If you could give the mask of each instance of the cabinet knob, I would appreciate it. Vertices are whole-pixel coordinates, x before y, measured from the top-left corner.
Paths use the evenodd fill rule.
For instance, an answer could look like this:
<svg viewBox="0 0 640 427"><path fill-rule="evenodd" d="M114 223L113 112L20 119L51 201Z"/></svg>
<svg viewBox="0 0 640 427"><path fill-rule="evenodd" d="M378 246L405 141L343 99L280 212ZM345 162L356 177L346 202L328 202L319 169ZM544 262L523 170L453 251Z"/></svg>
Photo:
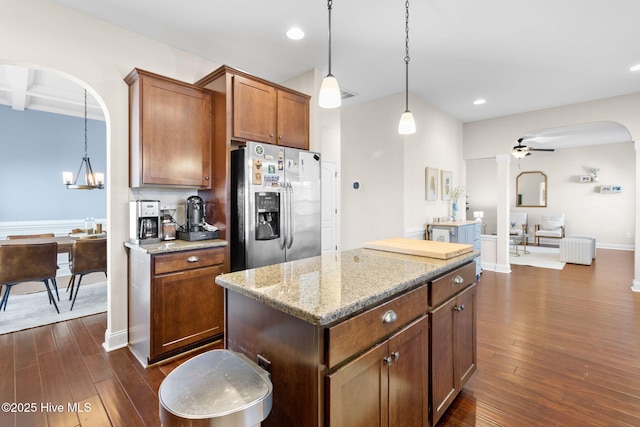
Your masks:
<svg viewBox="0 0 640 427"><path fill-rule="evenodd" d="M397 319L397 315L393 310L389 310L383 314L381 318L383 324L384 323L392 323L396 321Z"/></svg>
<svg viewBox="0 0 640 427"><path fill-rule="evenodd" d="M208 180L210 179L209 176L205 176L205 180L209 181Z"/></svg>
<svg viewBox="0 0 640 427"><path fill-rule="evenodd" d="M199 260L200 259L196 256L190 256L187 258L187 262L192 263L198 262Z"/></svg>
<svg viewBox="0 0 640 427"><path fill-rule="evenodd" d="M397 352L392 352L391 355L394 359L396 361L398 361L400 356L399 352L395 351Z"/></svg>
<svg viewBox="0 0 640 427"><path fill-rule="evenodd" d="M452 282L457 285L463 284L464 282L464 278L459 275L456 276L456 277L452 279Z"/></svg>
<svg viewBox="0 0 640 427"><path fill-rule="evenodd" d="M390 356L388 356L383 359L387 364L387 365L391 365L393 361L392 357Z"/></svg>
<svg viewBox="0 0 640 427"><path fill-rule="evenodd" d="M464 304L459 306L454 307L454 309L456 312L460 312L464 310Z"/></svg>

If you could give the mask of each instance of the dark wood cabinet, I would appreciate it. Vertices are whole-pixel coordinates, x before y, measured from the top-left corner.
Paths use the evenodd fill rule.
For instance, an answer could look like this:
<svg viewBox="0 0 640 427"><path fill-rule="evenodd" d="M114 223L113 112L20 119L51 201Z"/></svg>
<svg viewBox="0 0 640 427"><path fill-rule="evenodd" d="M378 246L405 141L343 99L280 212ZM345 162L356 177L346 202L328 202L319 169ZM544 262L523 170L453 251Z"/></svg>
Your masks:
<svg viewBox="0 0 640 427"><path fill-rule="evenodd" d="M290 147L307 150L309 149L309 97L300 95L289 91L278 90L277 103L277 133L278 137L277 144Z"/></svg>
<svg viewBox="0 0 640 427"><path fill-rule="evenodd" d="M423 316L385 341L373 347L357 358L327 376L327 409L328 425L333 427L404 426L426 426L428 422L428 317Z"/></svg>
<svg viewBox="0 0 640 427"><path fill-rule="evenodd" d="M476 369L476 285L472 284L463 291L447 300L430 312L430 342L431 362L430 373L431 391L430 400L432 425L435 425L458 394L464 385Z"/></svg>
<svg viewBox="0 0 640 427"><path fill-rule="evenodd" d="M212 95L209 90L138 69L134 69L125 79L129 87L130 137L130 187L156 186L210 188L211 184Z"/></svg>
<svg viewBox="0 0 640 427"><path fill-rule="evenodd" d="M233 75L233 136L238 139L268 143L308 150L309 146L309 97L265 83L261 81L240 75Z"/></svg>
<svg viewBox="0 0 640 427"><path fill-rule="evenodd" d="M151 342L151 358L154 359L164 354L221 334L223 330L223 291L214 281L216 275L222 274L222 265L217 266L177 272L155 277L152 290L153 334Z"/></svg>
<svg viewBox="0 0 640 427"><path fill-rule="evenodd" d="M326 325L315 325L233 291L226 289L225 312L226 320L225 347L243 353L252 360L267 359L270 363L270 372L275 392L272 412L263 423L264 427L293 425L302 427L337 426L375 426L428 425L428 382L429 374L427 285L419 287L334 324Z"/></svg>
<svg viewBox="0 0 640 427"><path fill-rule="evenodd" d="M277 99L276 90L273 86L238 75L233 75L233 136L244 140L262 142L274 144L277 142L276 135L276 107Z"/></svg>
<svg viewBox="0 0 640 427"><path fill-rule="evenodd" d="M132 352L145 366L199 345L209 342L221 337L224 331L224 293L222 288L215 283L215 276L226 272L225 247L216 247L152 255L137 249L130 249L129 284L129 346Z"/></svg>

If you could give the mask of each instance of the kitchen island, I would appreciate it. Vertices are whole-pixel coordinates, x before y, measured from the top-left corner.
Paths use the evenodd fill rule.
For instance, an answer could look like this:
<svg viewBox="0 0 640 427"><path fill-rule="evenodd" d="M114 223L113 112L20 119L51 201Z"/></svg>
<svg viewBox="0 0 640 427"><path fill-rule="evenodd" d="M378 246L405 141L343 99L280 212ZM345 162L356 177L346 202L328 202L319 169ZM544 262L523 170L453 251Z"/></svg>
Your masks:
<svg viewBox="0 0 640 427"><path fill-rule="evenodd" d="M472 262L478 253L472 252L445 260L392 253L369 249L357 249L217 276L216 283L225 288L225 348L243 353L270 372L274 388L274 406L263 426L295 426L426 425L435 424L475 369L475 266Z"/></svg>

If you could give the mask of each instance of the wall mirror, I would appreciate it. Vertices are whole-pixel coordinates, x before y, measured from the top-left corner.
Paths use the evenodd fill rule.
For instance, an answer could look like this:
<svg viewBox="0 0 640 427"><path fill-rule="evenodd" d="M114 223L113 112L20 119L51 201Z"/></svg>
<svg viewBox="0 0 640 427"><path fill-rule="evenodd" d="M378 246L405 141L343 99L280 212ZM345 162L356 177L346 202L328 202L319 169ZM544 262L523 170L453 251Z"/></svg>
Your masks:
<svg viewBox="0 0 640 427"><path fill-rule="evenodd" d="M518 175L516 179L516 207L547 207L547 200L546 196L547 192L547 175L539 171L533 171L531 172L523 172Z"/></svg>

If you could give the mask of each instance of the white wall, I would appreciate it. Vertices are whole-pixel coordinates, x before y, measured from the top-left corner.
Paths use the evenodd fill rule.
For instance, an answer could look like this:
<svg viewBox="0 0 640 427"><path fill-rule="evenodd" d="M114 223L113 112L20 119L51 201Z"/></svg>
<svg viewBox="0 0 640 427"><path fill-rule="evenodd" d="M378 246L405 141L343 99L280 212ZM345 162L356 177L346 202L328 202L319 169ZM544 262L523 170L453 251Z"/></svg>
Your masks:
<svg viewBox="0 0 640 427"><path fill-rule="evenodd" d="M598 246L625 249L633 248L635 229L635 151L632 143L617 143L578 148L559 149L551 153L535 153L519 161L514 158L511 163L510 176L511 190L509 194L509 205L512 212L527 212L530 228L539 223L543 212L565 212L566 234L591 234L597 236ZM496 220L496 159L467 160L467 170L471 197L469 198L470 210L483 210L485 214L486 233L497 233ZM519 173L527 171L541 171L547 175L547 208L534 208L516 207L516 178ZM600 182L579 183L580 175L589 175L590 167L600 167ZM599 192L600 186L609 184L622 185L623 192L616 194L603 194Z"/></svg>
<svg viewBox="0 0 640 427"><path fill-rule="evenodd" d="M111 225L108 252L109 309L108 326L105 335L105 348L113 348L127 344L127 258L123 243L127 238L128 202L132 195L128 188L128 91L123 79L133 68L137 67L188 82L194 82L220 65L89 17L47 0L3 1L0 17L0 38L8 42L0 44L0 62L58 71L85 86L98 99L106 113L107 133L107 216Z"/></svg>
<svg viewBox="0 0 640 427"><path fill-rule="evenodd" d="M520 161L512 159L510 166L510 210L529 212L529 225L538 223L540 214L545 211L561 211L566 213L567 233L594 234L598 236L598 246L625 249L633 249L636 226L636 170L635 151L632 143L619 143L585 147L559 149L551 153L536 152ZM504 184L497 181L495 155L509 153L519 137L530 131L601 121L611 121L619 123L627 128L633 137L640 135L640 93L543 110L464 124L464 155L467 160L467 179L470 189L470 210L484 210L487 233L496 231L495 213L496 187ZM549 199L547 208L515 208L515 178L518 173L526 170L539 170L545 172L549 179ZM591 167L600 167L601 180L598 184L581 184L577 182L579 175L588 175ZM618 184L624 186L621 194L601 194L596 191L600 184Z"/></svg>
<svg viewBox="0 0 640 427"><path fill-rule="evenodd" d="M360 247L364 241L418 234L424 227L429 218L449 216L450 202L441 200L440 192L437 201L425 201L425 167L430 167L452 171L454 185L463 185L465 181L464 165L462 160L462 123L415 98L410 97L410 107L416 121L417 131L414 135L402 136L397 133L398 120L404 109L404 94L398 94L358 105L342 108L341 120L342 172L342 237L343 249ZM357 191L352 186L355 181L359 181L360 187Z"/></svg>

